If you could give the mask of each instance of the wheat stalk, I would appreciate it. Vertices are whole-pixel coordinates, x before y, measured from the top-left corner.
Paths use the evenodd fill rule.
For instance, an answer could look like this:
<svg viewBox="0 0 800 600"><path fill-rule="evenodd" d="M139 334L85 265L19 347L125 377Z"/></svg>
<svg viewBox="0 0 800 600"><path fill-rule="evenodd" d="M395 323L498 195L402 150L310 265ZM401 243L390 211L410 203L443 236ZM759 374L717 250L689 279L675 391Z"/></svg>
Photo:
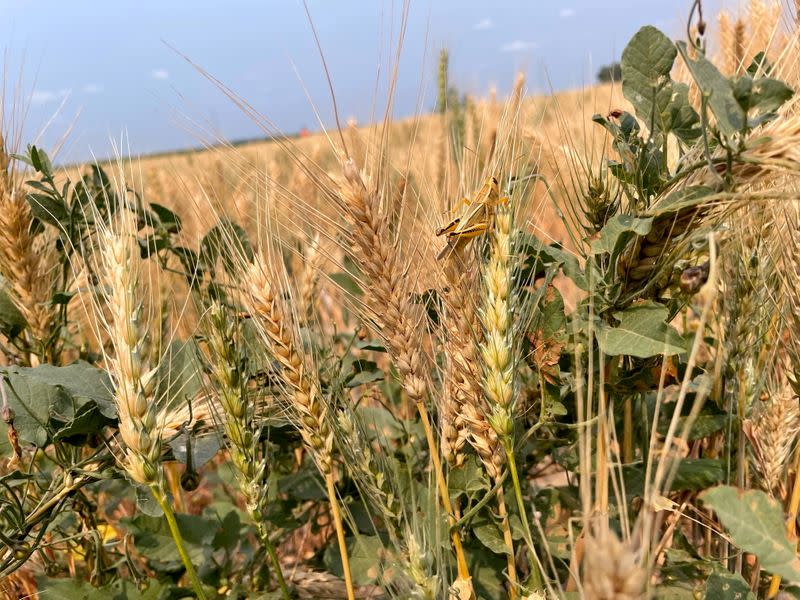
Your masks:
<svg viewBox="0 0 800 600"><path fill-rule="evenodd" d="M162 443L156 403L152 402L147 393L153 373L147 373L144 352L147 330L143 318L143 305L141 300L142 264L136 230L134 215L126 209L118 211L117 224L101 231L101 244L99 254L100 277L106 291L105 302L109 315L106 320L98 309L96 317L105 323L114 355L110 360L110 369L116 384L114 395L124 456L119 460L133 482L148 486L163 511L184 566L199 598L205 598L205 594L186 550L172 509L167 497L161 458Z"/></svg>
<svg viewBox="0 0 800 600"><path fill-rule="evenodd" d="M221 424L225 432L229 451L236 469L239 486L244 498L247 511L269 556L284 598L289 599L291 595L286 583L276 551L270 539L265 516L268 490L266 479L268 464L265 456L259 456L257 441L253 433L258 430L254 422L255 410L247 404L246 377L242 372L242 365L239 358L240 338L237 325L219 303L215 302L210 308L208 317L210 322L206 335L209 350L208 361L216 387L218 404L225 413Z"/></svg>
<svg viewBox="0 0 800 600"><path fill-rule="evenodd" d="M339 187L339 196L351 227L353 243L352 252L371 288L367 302L400 375L401 384L407 396L415 403L424 428L441 500L451 524L456 523L441 465L438 446L435 440L425 404L427 399L426 362L419 333L419 320L411 317L419 312L404 295L405 274L394 246L388 242L386 234L386 219L379 213L380 201L378 190L369 190L364 178L350 159L343 164L344 178ZM470 576L458 531L454 529L451 536L457 559L459 581L461 586L471 589Z"/></svg>
<svg viewBox="0 0 800 600"><path fill-rule="evenodd" d="M56 308L51 302L53 292L56 258L53 246L42 242L43 236L34 234L33 219L26 195L19 182L0 130L0 274L8 286L15 304L25 317L32 340L39 346L29 359L30 364L36 364L44 357L46 345L54 323Z"/></svg>
<svg viewBox="0 0 800 600"><path fill-rule="evenodd" d="M314 374L310 372L294 338L296 327L282 304L279 289L275 285L268 266L263 260L258 259L246 269L245 278L247 285L246 303L270 352L281 365L281 377L292 407L298 416L297 423L304 442L326 482L328 498L333 516L343 567L348 598L352 600L355 596L341 514L336 493L332 461L334 436L328 422L327 408L321 394L320 386Z"/></svg>

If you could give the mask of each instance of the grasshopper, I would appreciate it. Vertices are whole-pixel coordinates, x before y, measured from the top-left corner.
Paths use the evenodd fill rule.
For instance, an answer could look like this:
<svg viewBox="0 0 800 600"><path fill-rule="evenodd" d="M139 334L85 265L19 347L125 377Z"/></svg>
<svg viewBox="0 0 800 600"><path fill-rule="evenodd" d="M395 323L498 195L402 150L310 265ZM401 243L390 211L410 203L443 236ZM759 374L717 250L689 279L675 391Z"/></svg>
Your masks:
<svg viewBox="0 0 800 600"><path fill-rule="evenodd" d="M487 179L472 201L464 197L463 202L465 206L460 215L456 217L446 225L435 232L437 236L447 235L447 245L437 254L437 261L448 257L465 246L473 238L483 233L489 228L495 207L508 201L507 197L500 198L498 181L493 175Z"/></svg>

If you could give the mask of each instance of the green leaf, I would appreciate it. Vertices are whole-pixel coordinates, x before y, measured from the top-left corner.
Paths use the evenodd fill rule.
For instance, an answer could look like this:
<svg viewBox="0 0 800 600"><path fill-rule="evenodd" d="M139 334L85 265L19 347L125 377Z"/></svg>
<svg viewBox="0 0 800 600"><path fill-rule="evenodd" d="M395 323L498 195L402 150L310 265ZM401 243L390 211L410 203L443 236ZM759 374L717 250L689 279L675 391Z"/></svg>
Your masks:
<svg viewBox="0 0 800 600"><path fill-rule="evenodd" d="M701 134L700 117L689 101L689 87L684 83L672 82L666 86L659 95L659 102L661 126L665 132L672 132L683 141L688 143L697 139Z"/></svg>
<svg viewBox="0 0 800 600"><path fill-rule="evenodd" d="M461 467L452 469L449 474L448 482L448 486L451 497L455 498L461 494L469 495L490 489L485 477L482 467L474 456L469 456Z"/></svg>
<svg viewBox="0 0 800 600"><path fill-rule="evenodd" d="M359 296L363 295L363 291L355 277L351 274L346 272L337 272L329 274L329 278L342 289L349 294L355 296Z"/></svg>
<svg viewBox="0 0 800 600"><path fill-rule="evenodd" d="M783 82L777 79L765 77L754 80L750 99L750 109L755 111L762 115L776 111L794 95L794 90Z"/></svg>
<svg viewBox="0 0 800 600"><path fill-rule="evenodd" d="M182 227L182 223L180 217L175 213L169 209L159 204L151 203L147 206L155 215L159 224L169 233L175 234L179 233Z"/></svg>
<svg viewBox="0 0 800 600"><path fill-rule="evenodd" d="M371 433L371 437L376 437L380 440L395 440L400 438L407 434L407 430L394 414L381 406L360 406L358 409L358 414L366 430Z"/></svg>
<svg viewBox="0 0 800 600"><path fill-rule="evenodd" d="M675 46L671 40L654 26L644 26L636 33L623 51L621 61L623 95L631 103L640 117L649 127L658 91L670 81L670 72L677 54Z"/></svg>
<svg viewBox="0 0 800 600"><path fill-rule="evenodd" d="M619 324L613 327L603 323L598 328L597 337L601 350L606 354L611 356L624 355L646 358L653 356L681 354L687 351L686 342L674 328L666 323L668 312L667 308L650 300L630 307L622 311L614 313L614 317L619 320Z"/></svg>
<svg viewBox="0 0 800 600"><path fill-rule="evenodd" d="M185 405L195 399L202 388L203 383L201 379L202 365L199 357L197 345L193 339L188 341L176 341L171 344L159 362L156 378L156 387L155 398L159 406L169 406L174 407Z"/></svg>
<svg viewBox="0 0 800 600"><path fill-rule="evenodd" d="M8 338L12 339L18 336L27 326L27 322L24 316L17 307L16 303L12 299L4 288L0 286L0 332Z"/></svg>
<svg viewBox="0 0 800 600"><path fill-rule="evenodd" d="M241 540L244 527L241 521L238 510L232 508L221 520L221 526L214 537L213 544L214 549L224 548L229 551L234 550Z"/></svg>
<svg viewBox="0 0 800 600"><path fill-rule="evenodd" d="M356 537L350 537L345 540L350 563L351 572L354 582L358 585L367 585L373 583L381 573L380 557L384 552L384 547L379 536L360 535ZM323 559L328 571L340 577L344 575L338 544L334 542L329 544L325 551Z"/></svg>
<svg viewBox="0 0 800 600"><path fill-rule="evenodd" d="M42 577L37 579L38 597L66 600L160 600L165 597L176 597L168 594L168 587L164 584L153 578L147 580L144 589L139 589L135 583L122 579L118 579L109 585L97 588L80 578L62 578Z"/></svg>
<svg viewBox="0 0 800 600"><path fill-rule="evenodd" d="M52 177L53 173L52 164L46 152L34 145L29 145L28 150L30 159L30 163L34 168L37 171L48 177Z"/></svg>
<svg viewBox="0 0 800 600"><path fill-rule="evenodd" d="M701 459L682 459L678 464L676 472L669 487L669 492L682 491L696 491L705 489L723 481L725 474L724 464L719 460L703 458ZM645 476L645 468L643 464L637 463L623 466L623 478L625 483L626 493L629 497L641 496L644 492Z"/></svg>
<svg viewBox="0 0 800 600"><path fill-rule="evenodd" d="M472 527L472 531L478 540L491 551L497 554L508 554L509 550L505 543L501 529L495 522L490 519L483 519L474 523Z"/></svg>
<svg viewBox="0 0 800 600"><path fill-rule="evenodd" d="M353 373L347 380L345 384L347 388L354 388L366 384L384 380L384 374L382 370L376 367L372 369L363 369ZM363 361L367 363L372 361Z"/></svg>
<svg viewBox="0 0 800 600"><path fill-rule="evenodd" d="M637 235L643 236L650 232L653 218L638 218L630 215L620 214L611 218L602 229L597 240L592 243L592 252L596 254L609 253L613 261L631 238Z"/></svg>
<svg viewBox="0 0 800 600"><path fill-rule="evenodd" d="M109 418L116 418L117 414L113 393L113 386L107 372L84 361L77 361L67 366L61 367L46 364L30 369L18 369L30 377L49 385L61 388L81 405L86 402L91 401L95 402L102 414Z"/></svg>
<svg viewBox="0 0 800 600"><path fill-rule="evenodd" d="M660 200L654 203L647 214L653 217L659 217L665 215L672 214L685 209L694 207L704 203L710 195L714 193L713 189L707 186L697 185L699 186L690 186L673 191Z"/></svg>
<svg viewBox="0 0 800 600"><path fill-rule="evenodd" d="M134 535L135 545L138 551L149 560L161 562L179 562L180 558L165 518L153 517L145 515L137 515L134 519L121 519ZM189 556L194 564L199 567L204 562L205 556L211 552L211 544L221 526L216 518L212 519L194 515L175 514L178 526Z"/></svg>
<svg viewBox="0 0 800 600"><path fill-rule="evenodd" d="M200 245L200 259L206 267L213 268L219 259L228 273L232 275L236 275L237 267L243 260L251 263L254 259L254 252L244 229L239 225L227 219L221 219L218 224L207 233Z"/></svg>
<svg viewBox="0 0 800 600"><path fill-rule="evenodd" d="M31 215L43 222L51 225L60 229L65 229L69 221L69 213L63 200L51 194L35 193L28 193L27 200L31 208Z"/></svg>
<svg viewBox="0 0 800 600"><path fill-rule="evenodd" d="M743 131L746 125L746 114L734 95L733 86L729 80L722 75L714 65L703 56L699 54L694 59L690 57L685 42L678 42L677 47L699 89L708 100L708 105L716 118L717 125L721 133L727 136Z"/></svg>
<svg viewBox="0 0 800 600"><path fill-rule="evenodd" d="M691 441L704 438L723 429L727 424L730 417L726 414L700 414L695 419L690 430L688 440ZM681 433L689 417L680 417L678 421L678 426L677 431ZM659 425L659 433L665 434L668 428L669 423L665 422Z"/></svg>
<svg viewBox="0 0 800 600"><path fill-rule="evenodd" d="M756 600L756 596L752 592L748 584L740 574L736 573L732 573L724 568L718 567L711 573L706 582L705 600Z"/></svg>
<svg viewBox="0 0 800 600"><path fill-rule="evenodd" d="M700 498L709 507L713 509L730 534L735 544L744 550L758 556L761 568L769 572L778 575L789 581L800 581L800 561L796 553L795 543L788 539L785 530L783 509L780 503L760 490L742 490L729 486L718 486L701 494Z"/></svg>
<svg viewBox="0 0 800 600"><path fill-rule="evenodd" d="M58 441L63 440L78 445L82 445L85 441L88 435L99 433L103 428L114 424L115 420L103 415L98 406L93 402L88 402L80 407L76 412L74 418L58 429L53 436L53 441Z"/></svg>

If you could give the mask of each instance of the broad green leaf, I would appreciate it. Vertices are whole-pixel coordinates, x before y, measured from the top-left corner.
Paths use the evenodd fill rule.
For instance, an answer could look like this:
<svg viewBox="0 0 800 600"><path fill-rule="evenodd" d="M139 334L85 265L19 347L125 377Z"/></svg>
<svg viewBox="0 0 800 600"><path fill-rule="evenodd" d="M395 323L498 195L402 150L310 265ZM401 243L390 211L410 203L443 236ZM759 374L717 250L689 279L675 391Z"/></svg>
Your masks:
<svg viewBox="0 0 800 600"><path fill-rule="evenodd" d="M238 510L232 509L226 513L224 517L222 517L220 527L215 536L213 542L213 548L218 549L223 548L229 551L234 550L240 542L242 538L244 526L241 521Z"/></svg>
<svg viewBox="0 0 800 600"><path fill-rule="evenodd" d="M313 500L318 501L327 497L325 490L325 486L317 472L306 469L281 477L278 483L278 491L299 500Z"/></svg>
<svg viewBox="0 0 800 600"><path fill-rule="evenodd" d="M55 578L43 576L37 579L37 597L64 600L160 600L166 597L175 597L169 594L169 586L153 578L146 580L144 589L140 589L134 582L123 579L118 579L109 585L97 588L81 578Z"/></svg>
<svg viewBox="0 0 800 600"><path fill-rule="evenodd" d="M473 523L472 531L478 540L491 551L497 554L507 554L509 551L505 543L501 529L495 522L490 519L482 519Z"/></svg>
<svg viewBox="0 0 800 600"><path fill-rule="evenodd" d="M6 367L4 385L9 404L15 415L15 426L22 440L43 447L51 436L56 435L63 427L68 431L74 427L77 433L89 433L85 430L92 422L98 426L116 418L116 409L111 391L111 383L106 372L80 361L65 367L58 367L46 364L34 368ZM88 415L80 410L89 403L96 407L103 419L87 421Z"/></svg>
<svg viewBox="0 0 800 600"><path fill-rule="evenodd" d="M474 456L470 456L461 467L453 469L449 472L448 485L451 497L455 498L461 494L471 495L477 492L485 491L489 489L482 467Z"/></svg>
<svg viewBox="0 0 800 600"><path fill-rule="evenodd" d="M735 544L744 550L757 556L761 566L764 570L794 582L800 581L800 560L796 552L796 543L789 540L786 536L783 509L780 503L760 490L742 490L729 486L719 486L701 493L700 498L709 507L713 509L730 534Z"/></svg>
<svg viewBox="0 0 800 600"><path fill-rule="evenodd" d="M94 401L104 416L116 419L117 413L113 395L113 387L107 372L91 365L84 361L77 361L67 366L61 367L46 364L30 369L19 369L19 371L29 377L46 384L63 389L67 393L81 405L88 401Z"/></svg>
<svg viewBox="0 0 800 600"><path fill-rule="evenodd" d="M14 424L21 440L32 443L39 447L44 447L48 440L48 425L52 411L65 411L68 407L68 395L56 387L45 384L20 372L21 369L11 367L6 369L6 374L2 383L8 404L15 416Z"/></svg>
<svg viewBox="0 0 800 600"><path fill-rule="evenodd" d="M602 229L597 240L592 243L592 252L595 254L607 253L611 255L612 260L616 257L629 240L636 235L641 236L646 235L650 231L653 219L651 218L639 218L628 215L620 214L611 218Z"/></svg>
<svg viewBox="0 0 800 600"><path fill-rule="evenodd" d="M378 536L361 535L357 537L351 537L346 540L347 549L350 561L351 572L354 582L358 585L367 585L373 583L381 573L380 557L384 552L384 546ZM323 559L328 571L340 577L344 575L338 546L334 540L326 549Z"/></svg>
<svg viewBox="0 0 800 600"><path fill-rule="evenodd" d="M198 352L197 343L193 340L184 342L176 341L171 344L159 362L156 378L156 390L155 394L156 402L161 406L177 407L186 405L197 397L203 385L201 380L202 366Z"/></svg>
<svg viewBox="0 0 800 600"><path fill-rule="evenodd" d="M63 440L78 445L82 445L89 435L99 433L105 427L115 424L115 419L109 418L101 413L98 406L93 402L88 402L80 407L76 412L74 418L58 429L53 436L53 440L58 441Z"/></svg>
<svg viewBox="0 0 800 600"><path fill-rule="evenodd" d="M149 487L139 484L133 484L135 492L137 510L144 515L155 518L163 517L164 513L163 510L159 504L155 499ZM170 494L170 499L173 499Z"/></svg>
<svg viewBox="0 0 800 600"><path fill-rule="evenodd" d="M360 296L364 294L358 282L352 274L345 272L337 272L329 274L329 278L344 291L353 296Z"/></svg>
<svg viewBox="0 0 800 600"><path fill-rule="evenodd" d="M52 177L53 173L53 169L52 164L46 152L34 145L29 145L28 150L31 164L37 171L48 177Z"/></svg>
<svg viewBox="0 0 800 600"><path fill-rule="evenodd" d="M51 225L60 229L66 229L69 219L69 214L66 206L62 199L49 194L39 193L28 193L27 200L31 208L31 214L36 218L43 222Z"/></svg>
<svg viewBox="0 0 800 600"><path fill-rule="evenodd" d="M182 227L182 222L179 216L171 210L159 204L151 203L148 206L150 210L154 213L158 221L155 225L159 225L165 229L168 233L179 233Z"/></svg>
<svg viewBox="0 0 800 600"><path fill-rule="evenodd" d="M597 332L597 337L601 350L608 355L626 355L644 358L659 355L672 355L686 352L686 342L672 326L666 323L668 312L666 307L650 301L629 307L622 311L614 313L614 317L619 320L619 324L613 327L602 323Z"/></svg>
<svg viewBox="0 0 800 600"><path fill-rule="evenodd" d="M700 118L698 114L692 106L689 100L689 88L687 84L676 82L670 82L659 95L659 103L661 126L664 131L673 133L684 142L688 143L694 141L701 135ZM661 100L662 96L666 99L668 94L668 101Z"/></svg>
<svg viewBox="0 0 800 600"><path fill-rule="evenodd" d="M179 562L180 558L171 535L165 518L153 517L145 515L138 515L132 519L122 519L129 531L133 533L136 549L149 560L163 563L174 562ZM208 554L212 551L211 544L221 526L217 518L206 518L201 516L182 514L176 514L176 518L180 532L190 558L195 565L201 565Z"/></svg>
<svg viewBox="0 0 800 600"><path fill-rule="evenodd" d="M19 335L27 326L27 322L24 316L17 307L15 303L5 289L0 286L0 332L8 338L12 339Z"/></svg>
<svg viewBox="0 0 800 600"><path fill-rule="evenodd" d="M690 57L685 42L678 42L677 47L693 78L700 90L708 100L708 104L717 121L717 125L722 133L727 136L743 131L746 125L746 117L745 112L735 98L731 82L719 72L717 68L703 56L698 54L695 58Z"/></svg>
<svg viewBox="0 0 800 600"><path fill-rule="evenodd" d="M670 81L669 75L677 54L675 46L671 40L655 27L645 26L636 33L623 51L621 61L623 94L627 100L631 102L640 118L650 127L653 111L656 106L656 96L660 89Z"/></svg>
<svg viewBox="0 0 800 600"><path fill-rule="evenodd" d="M487 552L483 545L475 541L469 544L465 544L464 550L473 584L478 600L492 600L506 597L504 586L506 579L505 575L507 556Z"/></svg>
<svg viewBox="0 0 800 600"><path fill-rule="evenodd" d="M254 261L254 253L248 237L244 229L239 225L227 219L221 219L218 224L207 233L200 244L200 260L205 267L212 269L219 259L228 273L235 275L237 266L243 261L250 262Z"/></svg>
<svg viewBox="0 0 800 600"><path fill-rule="evenodd" d="M672 492L679 491L699 491L720 483L725 478L725 471L724 464L719 460L702 458L704 459L682 459L678 464L675 475L670 484L668 491ZM627 497L641 496L644 492L645 476L645 466L640 463L623 466L623 475Z"/></svg>
<svg viewBox="0 0 800 600"><path fill-rule="evenodd" d="M730 417L725 414L700 414L695 418L687 440L691 441L704 438L724 428L727 424ZM684 427L687 422L688 417L679 417L677 432L682 432ZM665 434L669 424L665 422L659 426L659 432Z"/></svg>
<svg viewBox="0 0 800 600"><path fill-rule="evenodd" d="M709 576L706 582L705 600L756 600L756 596L751 592L750 587L743 577L737 573L733 573L723 568L716 568Z"/></svg>
<svg viewBox="0 0 800 600"><path fill-rule="evenodd" d="M790 99L794 94L794 90L782 81L773 78L765 77L754 80L750 100L750 108L762 115L766 113L771 113L777 110Z"/></svg>
<svg viewBox="0 0 800 600"><path fill-rule="evenodd" d="M358 414L366 430L370 433L370 437L376 437L380 440L394 440L406 435L407 432L402 423L389 411L381 406L360 406L358 409Z"/></svg>
<svg viewBox="0 0 800 600"><path fill-rule="evenodd" d="M684 209L689 208L703 204L714 191L711 187L699 185L679 189L672 192L662 199L653 204L647 214L653 217L657 217L674 213Z"/></svg>

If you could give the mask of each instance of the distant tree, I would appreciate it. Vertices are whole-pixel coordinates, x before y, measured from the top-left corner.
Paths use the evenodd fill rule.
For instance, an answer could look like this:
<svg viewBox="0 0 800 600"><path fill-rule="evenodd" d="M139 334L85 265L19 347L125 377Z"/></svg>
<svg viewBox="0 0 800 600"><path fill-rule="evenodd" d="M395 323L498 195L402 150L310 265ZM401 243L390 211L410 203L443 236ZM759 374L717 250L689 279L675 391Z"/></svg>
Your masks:
<svg viewBox="0 0 800 600"><path fill-rule="evenodd" d="M605 83L613 81L621 81L621 66L619 62L614 62L608 65L605 65L598 71L597 78L600 83Z"/></svg>

